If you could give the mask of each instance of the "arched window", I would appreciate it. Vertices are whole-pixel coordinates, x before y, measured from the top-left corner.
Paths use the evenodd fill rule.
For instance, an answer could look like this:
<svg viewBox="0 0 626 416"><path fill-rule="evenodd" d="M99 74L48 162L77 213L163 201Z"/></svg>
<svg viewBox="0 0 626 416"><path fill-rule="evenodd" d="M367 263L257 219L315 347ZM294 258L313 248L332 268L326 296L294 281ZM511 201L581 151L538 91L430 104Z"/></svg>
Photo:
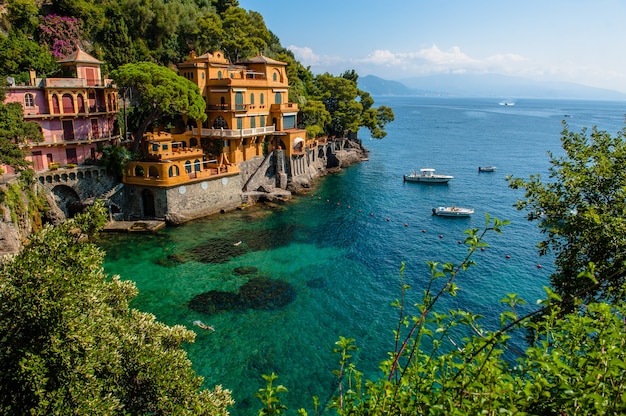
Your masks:
<svg viewBox="0 0 626 416"><path fill-rule="evenodd" d="M179 176L179 170L178 166L174 165L171 165L169 169L169 177L172 177Z"/></svg>
<svg viewBox="0 0 626 416"><path fill-rule="evenodd" d="M59 114L60 112L59 100L57 95L56 94L52 96L52 101L53 113L55 114Z"/></svg>
<svg viewBox="0 0 626 416"><path fill-rule="evenodd" d="M194 171L198 172L199 171L201 170L201 163L199 159L195 159L194 162Z"/></svg>
<svg viewBox="0 0 626 416"><path fill-rule="evenodd" d="M255 98L254 93L251 93L250 96L250 105L254 105L255 103Z"/></svg>
<svg viewBox="0 0 626 416"><path fill-rule="evenodd" d="M34 107L34 98L33 94L29 93L26 93L24 97L24 103L26 108L30 108Z"/></svg>
<svg viewBox="0 0 626 416"><path fill-rule="evenodd" d="M215 120L213 124L213 128L216 129L222 129L220 128L229 129L227 121L221 116L218 116Z"/></svg>
<svg viewBox="0 0 626 416"><path fill-rule="evenodd" d="M281 93L277 92L275 95L275 104L282 104L282 98Z"/></svg>
<svg viewBox="0 0 626 416"><path fill-rule="evenodd" d="M192 171L191 163L188 159L186 162L185 160L185 170L187 173L191 173Z"/></svg>
<svg viewBox="0 0 626 416"><path fill-rule="evenodd" d="M277 73L273 73L273 81L276 82L277 80Z"/></svg>
<svg viewBox="0 0 626 416"><path fill-rule="evenodd" d="M250 128L256 128L256 119L254 116L250 118Z"/></svg>
<svg viewBox="0 0 626 416"><path fill-rule="evenodd" d="M78 111L80 113L85 113L86 111L84 98L82 94L77 95Z"/></svg>
<svg viewBox="0 0 626 416"><path fill-rule="evenodd" d="M260 93L260 105L264 105L264 93Z"/></svg>
<svg viewBox="0 0 626 416"><path fill-rule="evenodd" d="M238 118L237 119L237 129L242 129L243 127L242 118L240 117Z"/></svg>
<svg viewBox="0 0 626 416"><path fill-rule="evenodd" d="M157 168L154 166L150 166L149 169L148 173L150 178L159 178L159 176Z"/></svg>
<svg viewBox="0 0 626 416"><path fill-rule="evenodd" d="M198 145L198 141L197 138L193 137L190 140L190 147L196 147Z"/></svg>
<svg viewBox="0 0 626 416"><path fill-rule="evenodd" d="M222 71L218 71L217 76L218 79L222 79Z"/></svg>
<svg viewBox="0 0 626 416"><path fill-rule="evenodd" d="M143 167L139 165L137 167L136 165L134 172L134 176L140 177L144 177L145 176L145 172Z"/></svg>
<svg viewBox="0 0 626 416"><path fill-rule="evenodd" d="M265 118L264 116L260 116L260 127L265 127Z"/></svg>

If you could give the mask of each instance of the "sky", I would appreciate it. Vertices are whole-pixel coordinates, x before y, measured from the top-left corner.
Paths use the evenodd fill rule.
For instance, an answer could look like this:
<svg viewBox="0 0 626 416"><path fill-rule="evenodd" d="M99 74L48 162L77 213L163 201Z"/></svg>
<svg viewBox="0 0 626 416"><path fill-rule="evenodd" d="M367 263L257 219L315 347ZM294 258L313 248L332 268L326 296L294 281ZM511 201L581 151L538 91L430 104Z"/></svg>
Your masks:
<svg viewBox="0 0 626 416"><path fill-rule="evenodd" d="M390 81L441 73L494 74L514 76L536 80L569 82L626 93L626 0L322 0L239 0L240 7L261 13L268 29L279 38L282 45L293 52L297 60L316 74L328 72L335 75L354 69L360 76L373 75Z"/></svg>

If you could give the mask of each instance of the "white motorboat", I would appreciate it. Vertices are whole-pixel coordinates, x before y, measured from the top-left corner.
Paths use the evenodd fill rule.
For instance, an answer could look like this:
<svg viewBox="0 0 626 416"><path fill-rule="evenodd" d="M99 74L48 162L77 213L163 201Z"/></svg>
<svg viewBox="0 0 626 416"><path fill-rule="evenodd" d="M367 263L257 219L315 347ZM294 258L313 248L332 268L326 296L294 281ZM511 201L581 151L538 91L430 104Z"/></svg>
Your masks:
<svg viewBox="0 0 626 416"><path fill-rule="evenodd" d="M479 166L478 169L479 172L493 172L496 170L496 166Z"/></svg>
<svg viewBox="0 0 626 416"><path fill-rule="evenodd" d="M446 183L455 177L450 175L435 174L435 169L429 168L422 168L418 172L414 170L408 175L404 175L404 181L412 182L435 183Z"/></svg>
<svg viewBox="0 0 626 416"><path fill-rule="evenodd" d="M439 206L441 207L433 208L432 211L433 215L451 217L468 217L474 213L474 208L463 208L454 206L448 207Z"/></svg>

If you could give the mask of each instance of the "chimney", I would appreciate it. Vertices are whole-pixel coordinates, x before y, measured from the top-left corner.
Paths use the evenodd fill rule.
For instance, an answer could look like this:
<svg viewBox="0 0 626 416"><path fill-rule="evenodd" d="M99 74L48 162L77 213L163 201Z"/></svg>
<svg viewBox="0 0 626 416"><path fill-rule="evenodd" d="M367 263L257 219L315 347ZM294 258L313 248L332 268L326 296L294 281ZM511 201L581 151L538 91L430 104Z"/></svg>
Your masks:
<svg viewBox="0 0 626 416"><path fill-rule="evenodd" d="M28 85L32 86L36 86L36 71L32 70L29 70L29 74L30 84Z"/></svg>

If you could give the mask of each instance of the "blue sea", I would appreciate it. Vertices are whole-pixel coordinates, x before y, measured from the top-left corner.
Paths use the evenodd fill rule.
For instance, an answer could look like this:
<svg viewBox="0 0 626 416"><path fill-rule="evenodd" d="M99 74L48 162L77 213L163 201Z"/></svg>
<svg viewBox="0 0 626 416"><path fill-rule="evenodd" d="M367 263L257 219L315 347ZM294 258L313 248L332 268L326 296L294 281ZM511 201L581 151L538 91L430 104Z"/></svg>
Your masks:
<svg viewBox="0 0 626 416"><path fill-rule="evenodd" d="M536 246L542 237L537 228L513 207L523 192L509 189L506 176L527 178L534 173L548 179L549 152L561 156L560 137L563 119L574 133L595 126L614 135L624 127L625 102L615 102L518 99L514 106L500 106L497 99L401 97L374 97L377 105L392 106L396 119L385 128L389 135L381 140L370 139L366 130L359 135L370 152L369 160L323 178L307 194L287 203L266 207L256 206L165 229L155 234L107 234L100 243L107 252L105 271L135 281L140 291L132 306L151 313L167 325L182 324L197 332L196 342L185 347L197 373L204 377L207 388L219 384L231 390L237 403L231 413L237 416L257 415L261 404L253 394L266 385L261 375L275 372L288 391L282 396L292 415L301 406L313 414L313 395L324 405L336 391L337 381L332 371L338 368L339 357L331 352L340 336L354 338L359 350L354 356L354 364L370 378L379 376L378 364L393 348L393 334L398 312L389 304L400 295L400 266L405 262L404 281L411 285L409 304L417 303L430 278L427 261L460 263L467 254L464 230L485 227L486 214L510 222L500 234L487 234L487 248L474 254L476 265L458 277L459 296L441 300L440 309L462 308L485 316L485 326L505 308L499 300L513 292L529 302L522 311L534 308L554 268L551 257L538 257ZM243 307L217 313L198 312L188 306L191 298L212 291L235 293L252 278L260 276L290 284L282 298L262 307ZM403 175L425 166L456 177L446 185L428 185L403 182ZM432 208L445 204L476 209L471 218L443 218L430 215ZM206 332L193 325L197 319L216 328ZM478 166L497 165L495 173L478 173Z"/></svg>

